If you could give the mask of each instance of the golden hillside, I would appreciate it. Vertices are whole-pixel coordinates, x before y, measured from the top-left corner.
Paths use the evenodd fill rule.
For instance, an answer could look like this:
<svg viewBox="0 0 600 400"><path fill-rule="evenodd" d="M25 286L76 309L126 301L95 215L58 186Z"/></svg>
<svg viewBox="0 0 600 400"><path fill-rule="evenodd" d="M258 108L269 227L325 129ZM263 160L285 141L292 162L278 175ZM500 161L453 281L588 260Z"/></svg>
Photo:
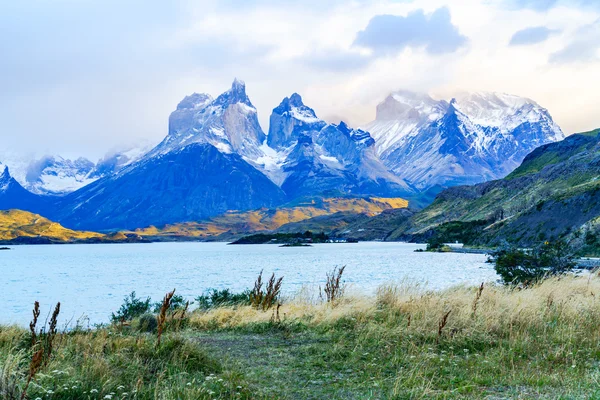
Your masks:
<svg viewBox="0 0 600 400"><path fill-rule="evenodd" d="M99 238L105 236L96 232L76 231L68 229L39 215L24 211L13 209L11 210L4 210L0 211L0 240L11 240L20 237L44 237L59 241L69 241L81 239Z"/></svg>
<svg viewBox="0 0 600 400"><path fill-rule="evenodd" d="M276 209L263 209L243 212L233 211L211 218L205 221L170 224L160 228L152 226L134 231L140 236L169 236L204 237L217 236L224 233L244 233L274 230L288 223L297 222L318 216L329 215L339 212L350 212L363 213L371 216L376 215L387 209L402 208L408 208L408 201L400 198L333 198L313 199L295 203Z"/></svg>

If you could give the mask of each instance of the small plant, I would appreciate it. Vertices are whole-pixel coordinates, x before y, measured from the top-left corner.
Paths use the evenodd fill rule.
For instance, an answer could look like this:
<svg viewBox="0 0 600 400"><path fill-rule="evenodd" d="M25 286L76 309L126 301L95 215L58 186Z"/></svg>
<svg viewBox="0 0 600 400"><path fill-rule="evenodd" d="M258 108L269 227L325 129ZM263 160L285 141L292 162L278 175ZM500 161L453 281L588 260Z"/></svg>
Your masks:
<svg viewBox="0 0 600 400"><path fill-rule="evenodd" d="M279 300L283 277L276 279L274 272L265 286L265 291L263 291L262 272L261 271L250 294L250 304L257 309L261 308L264 312L269 309Z"/></svg>
<svg viewBox="0 0 600 400"><path fill-rule="evenodd" d="M476 314L479 301L481 298L484 287L484 283L482 282L477 291L476 294L472 307L472 317L474 318Z"/></svg>
<svg viewBox="0 0 600 400"><path fill-rule="evenodd" d="M186 314L188 310L190 303L189 301L186 301L185 306L181 309L179 311L179 316L178 318L176 328L177 326L177 330L179 330L184 322L186 317Z"/></svg>
<svg viewBox="0 0 600 400"><path fill-rule="evenodd" d="M150 304L151 300L149 297L144 300L136 297L136 292L134 291L129 295L125 297L123 303L117 313L112 313L111 319L113 323L121 323L124 321L130 321L134 318L138 317L150 311Z"/></svg>
<svg viewBox="0 0 600 400"><path fill-rule="evenodd" d="M21 360L21 353L16 356L9 354L7 358L3 362L0 367L0 398L7 400L18 400L21 398L22 394L19 387L19 377L20 375L18 371Z"/></svg>
<svg viewBox="0 0 600 400"><path fill-rule="evenodd" d="M57 303L50 319L48 331L44 333L44 328L40 329L40 333L36 335L35 329L40 312L37 300L34 304L33 315L33 319L30 325L30 330L34 338L34 351L31 358L26 382L21 395L21 400L25 399L27 395L27 391L31 382L42 367L47 365L51 359L54 346L54 341L57 334L58 316L60 312L60 302ZM39 348L37 343L36 337L40 337Z"/></svg>
<svg viewBox="0 0 600 400"><path fill-rule="evenodd" d="M54 310L50 320L49 329L47 333L43 337L43 342L45 349L46 356L44 362L45 367L51 359L54 341L57 333L57 322L58 316L60 312L60 302L58 302Z"/></svg>
<svg viewBox="0 0 600 400"><path fill-rule="evenodd" d="M35 351L30 362L28 376L21 396L21 400L26 399L27 391L31 382L41 367L43 363L44 353L44 349L43 347Z"/></svg>
<svg viewBox="0 0 600 400"><path fill-rule="evenodd" d="M137 322L137 330L141 332L146 332L150 333L155 332L158 326L158 322L156 316L152 314L147 313L140 316Z"/></svg>
<svg viewBox="0 0 600 400"><path fill-rule="evenodd" d="M440 320L438 324L438 333L436 341L439 344L440 339L443 333L444 328L446 327L451 310L450 310L444 314Z"/></svg>
<svg viewBox="0 0 600 400"><path fill-rule="evenodd" d="M279 312L281 305L281 303L277 303L277 305L276 309L274 309L270 320L271 324L275 324L278 325L281 323L280 312Z"/></svg>
<svg viewBox="0 0 600 400"><path fill-rule="evenodd" d="M172 291L167 293L164 298L157 319L157 347L160 347L161 338L166 320L167 315L167 311L168 311L171 305L171 301L175 293L175 289Z"/></svg>
<svg viewBox="0 0 600 400"><path fill-rule="evenodd" d="M29 325L31 336L31 346L33 347L35 344L37 339L36 332L36 327L39 315L40 315L39 304L38 300L34 302L34 307L32 312L33 316L33 318Z"/></svg>
<svg viewBox="0 0 600 400"><path fill-rule="evenodd" d="M281 277L278 279L275 278L275 274L273 273L267 284L266 288L266 292L263 299L262 306L263 311L269 309L276 303L279 298L280 294L283 277Z"/></svg>
<svg viewBox="0 0 600 400"><path fill-rule="evenodd" d="M263 292L262 285L263 287L262 277L263 271L261 270L258 277L255 282L254 287L251 293L250 298L251 303L252 307L257 308L257 310L262 303L264 295Z"/></svg>
<svg viewBox="0 0 600 400"><path fill-rule="evenodd" d="M333 304L340 299L343 295L344 291L344 287L342 284L342 276L346 266L344 266L338 269L337 267L330 273L326 273L326 282L324 291L326 296L326 302Z"/></svg>

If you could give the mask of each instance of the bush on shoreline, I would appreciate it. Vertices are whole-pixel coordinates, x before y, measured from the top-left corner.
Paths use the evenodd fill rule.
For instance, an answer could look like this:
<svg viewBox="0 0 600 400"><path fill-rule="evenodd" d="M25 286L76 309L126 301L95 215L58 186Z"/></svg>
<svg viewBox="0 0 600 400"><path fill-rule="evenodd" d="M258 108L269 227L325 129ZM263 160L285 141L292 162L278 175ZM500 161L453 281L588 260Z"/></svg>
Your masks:
<svg viewBox="0 0 600 400"><path fill-rule="evenodd" d="M521 249L515 246L506 244L491 254L490 261L494 263L495 270L501 277L503 284L527 286L538 282L548 277L561 275L573 270L576 266L574 253L565 241L557 241L555 242L545 242L532 249Z"/></svg>

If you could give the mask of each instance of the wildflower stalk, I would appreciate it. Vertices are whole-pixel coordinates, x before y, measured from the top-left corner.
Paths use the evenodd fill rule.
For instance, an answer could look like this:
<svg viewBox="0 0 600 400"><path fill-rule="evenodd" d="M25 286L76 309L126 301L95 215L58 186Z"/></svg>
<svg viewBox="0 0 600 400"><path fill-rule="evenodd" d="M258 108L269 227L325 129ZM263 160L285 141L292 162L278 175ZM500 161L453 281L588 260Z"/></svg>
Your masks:
<svg viewBox="0 0 600 400"><path fill-rule="evenodd" d="M478 305L478 303L482 295L482 294L484 287L484 283L482 282L477 291L476 294L472 307L472 318L474 318L475 317Z"/></svg>
<svg viewBox="0 0 600 400"><path fill-rule="evenodd" d="M170 307L172 298L173 298L175 292L175 288L174 290L166 294L163 300L157 320L158 324L157 343L157 347L160 347L161 338L166 320L167 312Z"/></svg>
<svg viewBox="0 0 600 400"><path fill-rule="evenodd" d="M36 301L34 303L34 307L32 312L33 316L33 318L29 325L30 330L31 334L31 344L32 348L35 344L37 339L36 331L36 327L39 315L40 315L39 303L40 302Z"/></svg>

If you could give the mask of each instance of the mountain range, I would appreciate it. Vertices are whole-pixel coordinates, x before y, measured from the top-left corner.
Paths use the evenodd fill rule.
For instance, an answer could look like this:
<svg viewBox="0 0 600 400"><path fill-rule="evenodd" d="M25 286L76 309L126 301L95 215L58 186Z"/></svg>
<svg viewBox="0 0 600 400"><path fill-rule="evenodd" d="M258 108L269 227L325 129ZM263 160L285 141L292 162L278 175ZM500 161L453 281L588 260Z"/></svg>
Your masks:
<svg viewBox="0 0 600 400"><path fill-rule="evenodd" d="M272 111L268 134L264 133L258 121L257 111L247 95L245 83L236 79L229 90L215 98L207 94L193 94L184 98L169 117L169 130L165 139L154 148L131 157L118 153L95 164L84 159L72 161L56 157L45 158L29 166L24 180L13 177L8 167L0 178L0 209L17 208L38 213L57 221L69 228L100 230L127 229L206 219L233 210L241 211L277 207L298 198L331 196L344 197L378 196L407 198L413 205L423 205L443 188L460 184L481 182L507 175L536 147L562 139L564 135L545 109L530 100L508 95L492 94L466 95L448 102L434 100L428 96L405 92L395 92L377 107L377 119L362 129L351 128L344 122L335 124L324 121L295 93L285 99Z"/></svg>

